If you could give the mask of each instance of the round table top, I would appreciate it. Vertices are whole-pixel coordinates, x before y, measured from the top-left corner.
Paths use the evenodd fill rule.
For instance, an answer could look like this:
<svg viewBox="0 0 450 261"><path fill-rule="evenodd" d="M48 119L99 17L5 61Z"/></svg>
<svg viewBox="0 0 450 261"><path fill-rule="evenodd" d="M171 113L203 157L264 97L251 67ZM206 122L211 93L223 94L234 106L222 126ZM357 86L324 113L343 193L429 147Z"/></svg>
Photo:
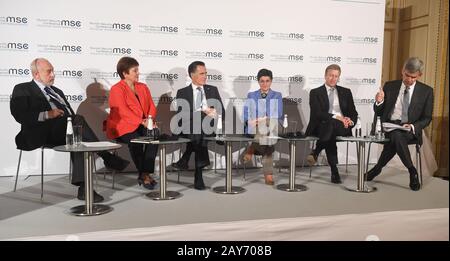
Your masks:
<svg viewBox="0 0 450 261"><path fill-rule="evenodd" d="M294 141L315 141L319 140L319 138L314 136L307 136L305 137L280 137L279 139L283 140Z"/></svg>
<svg viewBox="0 0 450 261"><path fill-rule="evenodd" d="M80 146L74 147L67 147L66 145L62 145L53 147L54 151L67 152L94 152L118 149L122 147L122 145L110 142L105 142L100 141L102 142L94 142L84 143L82 142Z"/></svg>
<svg viewBox="0 0 450 261"><path fill-rule="evenodd" d="M190 142L190 139L184 138L179 138L176 140L169 140L163 141L157 140L153 140L153 138L147 137L138 137L140 138L132 139L131 142L134 143L138 143L149 144L160 145L177 144Z"/></svg>
<svg viewBox="0 0 450 261"><path fill-rule="evenodd" d="M211 141L215 141L232 142L238 142L255 141L253 140L255 139L244 136L232 135L224 135L226 136L222 136L216 137L217 136L208 137L204 137L205 140Z"/></svg>
<svg viewBox="0 0 450 261"><path fill-rule="evenodd" d="M378 143L388 142L389 140L388 138L384 138L380 139L375 137L363 137L343 136L337 136L336 139L337 141L341 141L360 142L380 142Z"/></svg>

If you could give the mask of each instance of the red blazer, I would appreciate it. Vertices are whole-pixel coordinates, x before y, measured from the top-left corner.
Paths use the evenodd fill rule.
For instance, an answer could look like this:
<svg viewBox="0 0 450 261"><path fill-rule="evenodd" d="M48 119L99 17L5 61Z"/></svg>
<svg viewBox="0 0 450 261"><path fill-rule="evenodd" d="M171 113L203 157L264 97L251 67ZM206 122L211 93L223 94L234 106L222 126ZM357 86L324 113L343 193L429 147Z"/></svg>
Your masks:
<svg viewBox="0 0 450 261"><path fill-rule="evenodd" d="M143 118L147 118L150 114L154 120L156 117L156 108L148 87L144 83L136 82L135 85L135 90L139 100L137 98L135 94L127 85L123 79L111 88L109 98L110 113L106 121L106 134L109 139L114 139L128 133L135 131L143 121Z"/></svg>

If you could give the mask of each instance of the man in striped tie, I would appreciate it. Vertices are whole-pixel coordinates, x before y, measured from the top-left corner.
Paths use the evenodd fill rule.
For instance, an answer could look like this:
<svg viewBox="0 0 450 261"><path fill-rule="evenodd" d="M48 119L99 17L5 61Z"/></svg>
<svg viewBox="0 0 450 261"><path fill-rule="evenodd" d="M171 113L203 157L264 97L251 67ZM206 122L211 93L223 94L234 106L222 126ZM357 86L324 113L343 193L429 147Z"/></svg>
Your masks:
<svg viewBox="0 0 450 261"><path fill-rule="evenodd" d="M54 69L51 63L45 58L37 58L32 61L30 66L33 78L32 81L19 84L14 87L10 103L10 107L11 113L17 122L21 124L21 129L15 139L17 148L26 151L30 151L43 146L50 147L66 144L65 138L67 123L67 117L72 117L74 125L82 125L82 135L83 141L98 141L97 137L81 115L77 115L72 109L63 92L63 91L53 85L55 77ZM77 199L84 200L85 195L84 186L84 162L82 153L72 153L71 158L73 162L72 175L72 184L79 186ZM108 152L98 152L99 156L103 158L106 167L120 171L126 168L129 162ZM94 202L99 202L103 201L103 197L94 191Z"/></svg>

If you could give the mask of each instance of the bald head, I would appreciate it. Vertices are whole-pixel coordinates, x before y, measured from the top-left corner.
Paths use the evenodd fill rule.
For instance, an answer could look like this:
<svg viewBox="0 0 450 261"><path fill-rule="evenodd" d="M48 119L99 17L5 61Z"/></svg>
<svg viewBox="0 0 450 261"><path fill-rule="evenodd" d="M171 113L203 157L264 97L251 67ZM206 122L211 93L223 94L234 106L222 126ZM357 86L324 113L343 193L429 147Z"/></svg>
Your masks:
<svg viewBox="0 0 450 261"><path fill-rule="evenodd" d="M54 73L54 69L52 65L47 59L43 58L36 58L31 62L30 67L33 77L33 79L40 82L46 86L52 86L54 82L55 77Z"/></svg>

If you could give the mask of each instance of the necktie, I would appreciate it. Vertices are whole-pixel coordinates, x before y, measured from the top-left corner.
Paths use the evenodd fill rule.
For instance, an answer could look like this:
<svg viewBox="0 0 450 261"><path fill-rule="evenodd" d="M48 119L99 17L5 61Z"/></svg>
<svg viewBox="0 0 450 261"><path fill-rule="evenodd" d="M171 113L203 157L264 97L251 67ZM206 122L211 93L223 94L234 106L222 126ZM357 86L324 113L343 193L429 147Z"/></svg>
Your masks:
<svg viewBox="0 0 450 261"><path fill-rule="evenodd" d="M66 105L62 103L53 91L47 86L44 89L47 94L50 98L50 101L59 109L63 110L66 116L67 115L71 115L71 114L68 109Z"/></svg>
<svg viewBox="0 0 450 261"><path fill-rule="evenodd" d="M331 114L333 110L334 102L334 89L336 88L330 88L330 90L328 94L329 104L329 108L328 113L330 113Z"/></svg>
<svg viewBox="0 0 450 261"><path fill-rule="evenodd" d="M402 108L401 123L407 123L408 121L408 113L410 97L409 87L406 87L404 92Z"/></svg>
<svg viewBox="0 0 450 261"><path fill-rule="evenodd" d="M197 87L197 91L195 105L195 109L197 110L201 110L202 108L202 98L203 96L201 87Z"/></svg>

